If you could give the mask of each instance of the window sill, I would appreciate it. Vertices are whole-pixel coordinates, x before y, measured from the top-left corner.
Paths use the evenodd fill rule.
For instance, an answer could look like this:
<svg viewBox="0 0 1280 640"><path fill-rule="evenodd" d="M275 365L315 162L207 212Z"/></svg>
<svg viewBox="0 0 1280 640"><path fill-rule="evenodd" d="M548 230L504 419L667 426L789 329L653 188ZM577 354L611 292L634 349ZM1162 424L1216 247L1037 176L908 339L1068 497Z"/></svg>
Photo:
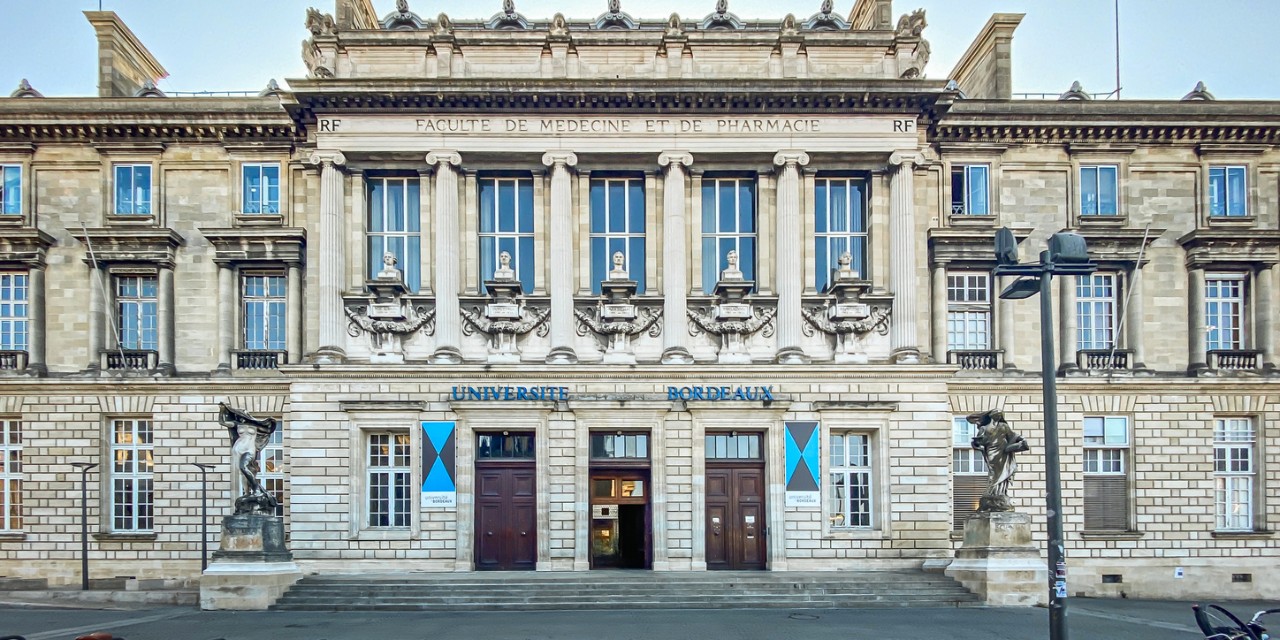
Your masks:
<svg viewBox="0 0 1280 640"><path fill-rule="evenodd" d="M829 529L824 537L825 539L845 540L864 539L877 540L886 540L890 538L886 531L877 529Z"/></svg>
<svg viewBox="0 0 1280 640"><path fill-rule="evenodd" d="M399 540L413 540L413 531L407 527L403 529L362 529L351 539L358 540L382 541Z"/></svg>
<svg viewBox="0 0 1280 640"><path fill-rule="evenodd" d="M25 220L25 216L20 214L0 214L0 226L5 227L20 227L24 225Z"/></svg>
<svg viewBox="0 0 1280 640"><path fill-rule="evenodd" d="M1275 536L1275 531L1261 530L1259 531L1214 531L1210 533L1211 537L1215 539L1230 540L1240 540L1269 539Z"/></svg>
<svg viewBox="0 0 1280 640"><path fill-rule="evenodd" d="M278 227L283 226L283 215L279 214L252 214L236 213L234 216L236 226L243 227Z"/></svg>
<svg viewBox="0 0 1280 640"><path fill-rule="evenodd" d="M1077 217L1078 226L1082 228L1113 227L1123 227L1127 220L1125 216L1118 214L1098 214L1086 215L1082 214Z"/></svg>
<svg viewBox="0 0 1280 640"><path fill-rule="evenodd" d="M92 533L94 540L112 542L152 542L157 540L157 534L153 532L149 533L106 532Z"/></svg>
<svg viewBox="0 0 1280 640"><path fill-rule="evenodd" d="M1256 224L1256 217L1251 215L1249 216L1216 216L1210 215L1207 219L1207 223L1209 227L1218 228L1253 228Z"/></svg>
<svg viewBox="0 0 1280 640"><path fill-rule="evenodd" d="M989 214L984 215L972 214L951 214L948 219L949 224L954 227L988 227L993 226L996 222L997 216Z"/></svg>
<svg viewBox="0 0 1280 640"><path fill-rule="evenodd" d="M1146 533L1139 531L1118 531L1096 530L1086 530L1079 533L1081 539L1088 540L1137 540L1144 537Z"/></svg>
<svg viewBox="0 0 1280 640"><path fill-rule="evenodd" d="M22 541L26 539L27 535L24 531L10 531L6 532L0 532L0 542L15 541Z"/></svg>
<svg viewBox="0 0 1280 640"><path fill-rule="evenodd" d="M106 219L107 225L118 226L155 226L156 222L156 217L152 214L145 215L137 214L107 214Z"/></svg>
<svg viewBox="0 0 1280 640"><path fill-rule="evenodd" d="M964 530L953 530L949 532L949 537L951 541L963 541L964 537Z"/></svg>

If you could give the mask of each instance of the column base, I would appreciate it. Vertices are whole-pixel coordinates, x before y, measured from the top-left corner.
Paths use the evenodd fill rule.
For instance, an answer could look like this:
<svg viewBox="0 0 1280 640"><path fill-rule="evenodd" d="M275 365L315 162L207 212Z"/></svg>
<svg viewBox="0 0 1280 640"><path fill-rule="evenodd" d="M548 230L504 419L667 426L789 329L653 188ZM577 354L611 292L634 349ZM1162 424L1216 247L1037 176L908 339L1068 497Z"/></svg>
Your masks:
<svg viewBox="0 0 1280 640"><path fill-rule="evenodd" d="M1206 363L1191 363L1188 368L1188 375L1193 376L1201 376L1206 374L1210 371Z"/></svg>
<svg viewBox="0 0 1280 640"><path fill-rule="evenodd" d="M429 359L430 364L446 365L451 364L461 364L464 360L461 352L458 348L450 346L444 346L437 349Z"/></svg>
<svg viewBox="0 0 1280 640"><path fill-rule="evenodd" d="M318 349L310 355L309 359L310 363L322 365L343 364L346 362L345 351L339 347L333 346L325 346Z"/></svg>
<svg viewBox="0 0 1280 640"><path fill-rule="evenodd" d="M694 364L695 360L687 350L683 347L672 347L665 350L661 357L661 364Z"/></svg>
<svg viewBox="0 0 1280 640"><path fill-rule="evenodd" d="M548 364L576 364L578 360L575 352L570 347L554 347L547 355L545 361Z"/></svg>
<svg viewBox="0 0 1280 640"><path fill-rule="evenodd" d="M45 363L31 363L29 362L24 370L25 374L32 377L46 377L48 372Z"/></svg>
<svg viewBox="0 0 1280 640"><path fill-rule="evenodd" d="M892 361L896 364L921 364L921 359L919 351L913 348L908 348L895 352L892 356Z"/></svg>
<svg viewBox="0 0 1280 640"><path fill-rule="evenodd" d="M784 347L778 351L775 361L779 364L789 365L790 364L810 364L810 359L800 347Z"/></svg>

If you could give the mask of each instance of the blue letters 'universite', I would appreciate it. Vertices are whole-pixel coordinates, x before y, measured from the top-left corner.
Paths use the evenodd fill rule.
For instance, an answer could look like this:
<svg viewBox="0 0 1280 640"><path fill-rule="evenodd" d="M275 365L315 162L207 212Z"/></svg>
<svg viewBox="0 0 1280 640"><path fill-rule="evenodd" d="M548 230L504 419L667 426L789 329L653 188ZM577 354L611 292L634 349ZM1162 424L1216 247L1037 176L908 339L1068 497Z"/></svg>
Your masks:
<svg viewBox="0 0 1280 640"><path fill-rule="evenodd" d="M456 400L491 401L519 401L566 400L570 397L568 387L556 386L489 386L477 387L467 386L463 387L455 386L451 388L451 399Z"/></svg>

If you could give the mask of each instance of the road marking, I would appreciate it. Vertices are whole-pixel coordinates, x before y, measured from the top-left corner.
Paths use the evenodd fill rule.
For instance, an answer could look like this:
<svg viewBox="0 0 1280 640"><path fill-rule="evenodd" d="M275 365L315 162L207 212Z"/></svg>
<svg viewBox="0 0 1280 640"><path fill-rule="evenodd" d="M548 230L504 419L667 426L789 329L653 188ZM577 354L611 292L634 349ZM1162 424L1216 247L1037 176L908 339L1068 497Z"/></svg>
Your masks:
<svg viewBox="0 0 1280 640"><path fill-rule="evenodd" d="M78 627L52 630L26 635L27 640L51 640L79 635L96 631L103 631L186 616L194 614L198 610L184 610L171 611L160 614L152 615Z"/></svg>
<svg viewBox="0 0 1280 640"><path fill-rule="evenodd" d="M1070 615L1081 615L1098 618L1132 623L1140 625L1177 631L1181 631L1193 633L1201 633L1198 628L1180 624L1156 621L1148 619L1116 614L1098 612L1086 610L1076 607L1070 609Z"/></svg>

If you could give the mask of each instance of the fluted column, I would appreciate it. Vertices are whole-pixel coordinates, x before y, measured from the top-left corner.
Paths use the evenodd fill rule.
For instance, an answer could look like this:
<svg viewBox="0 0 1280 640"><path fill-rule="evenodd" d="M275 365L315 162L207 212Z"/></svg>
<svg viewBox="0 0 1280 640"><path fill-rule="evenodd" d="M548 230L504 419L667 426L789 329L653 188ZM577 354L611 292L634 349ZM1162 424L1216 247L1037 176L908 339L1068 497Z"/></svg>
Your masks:
<svg viewBox="0 0 1280 640"><path fill-rule="evenodd" d="M947 296L946 263L940 263L933 265L931 283L931 307L929 315L931 319L932 359L934 363L947 363L948 340L947 331Z"/></svg>
<svg viewBox="0 0 1280 640"><path fill-rule="evenodd" d="M1059 371L1065 372L1078 369L1077 358L1078 334L1078 325L1076 303L1076 292L1078 277L1074 276L1058 277L1060 307L1059 312ZM1120 336L1116 335L1114 339L1118 342Z"/></svg>
<svg viewBox="0 0 1280 640"><path fill-rule="evenodd" d="M775 282L779 298L778 303L776 329L778 351L776 359L779 364L803 364L809 361L801 346L801 298L803 279L801 200L799 167L809 164L809 155L802 150L778 151L773 160L778 167L776 226L776 251L773 262L776 266Z"/></svg>
<svg viewBox="0 0 1280 640"><path fill-rule="evenodd" d="M27 371L33 374L42 375L47 372L46 363L46 321L45 302L46 298L45 283L45 269L43 264L30 269L28 287L28 320Z"/></svg>
<svg viewBox="0 0 1280 640"><path fill-rule="evenodd" d="M302 279L302 272L300 264L289 264L287 270L286 309L286 363L294 364L299 363L303 344Z"/></svg>
<svg viewBox="0 0 1280 640"><path fill-rule="evenodd" d="M1274 329L1274 267L1267 265L1258 271L1256 278L1257 302L1257 314L1255 348L1261 351L1262 367L1266 370L1270 371L1275 369L1273 333Z"/></svg>
<svg viewBox="0 0 1280 640"><path fill-rule="evenodd" d="M1133 268L1129 284L1130 290L1127 295L1127 316L1124 320L1126 333L1126 346L1132 350L1131 368L1135 370L1146 369L1144 337L1145 325L1143 303L1143 286L1142 265L1138 264Z"/></svg>
<svg viewBox="0 0 1280 640"><path fill-rule="evenodd" d="M546 359L547 364L572 364L578 362L573 347L574 334L573 299L573 202L570 169L578 163L574 152L558 150L546 152L543 157L543 163L551 168L550 185L550 294L550 333L551 347Z"/></svg>
<svg viewBox="0 0 1280 640"><path fill-rule="evenodd" d="M1196 267L1189 271L1188 312L1189 323L1188 368L1191 373L1196 373L1207 370L1205 300L1204 301L1206 281L1205 273L1202 268Z"/></svg>
<svg viewBox="0 0 1280 640"><path fill-rule="evenodd" d="M664 181L662 291L664 297L663 328L663 352L661 360L664 364L692 364L694 361L685 344L688 335L686 314L688 286L686 241L688 233L686 209L686 167L694 161L692 155L684 151L669 151L659 154L658 164L667 168Z"/></svg>
<svg viewBox="0 0 1280 640"><path fill-rule="evenodd" d="M158 287L157 304L158 326L158 369L162 372L169 374L176 373L175 356L175 318L174 295L174 271L173 266L161 266L158 271L157 283Z"/></svg>
<svg viewBox="0 0 1280 640"><path fill-rule="evenodd" d="M894 295L891 324L891 340L892 356L895 362L912 364L920 362L916 325L916 244L914 214L914 184L913 179L914 165L922 159L919 153L894 152L890 158L890 164L897 166L890 179L890 286Z"/></svg>
<svg viewBox="0 0 1280 640"><path fill-rule="evenodd" d="M319 165L321 173L319 238L320 242L320 254L318 293L319 316L318 321L319 347L312 357L314 362L321 364L338 364L345 361L342 294L346 268L344 209L342 176L338 167L345 164L345 155L335 151L317 151L310 156L311 163Z"/></svg>
<svg viewBox="0 0 1280 640"><path fill-rule="evenodd" d="M433 364L457 364L462 362L459 292L460 285L461 243L459 227L458 169L461 161L460 154L451 150L438 150L427 153L426 162L435 168L434 203L432 214L435 221L434 239L435 245L434 293L435 297L436 349L431 359Z"/></svg>
<svg viewBox="0 0 1280 640"><path fill-rule="evenodd" d="M239 301L234 288L235 268L232 264L218 264L218 293L219 299L218 316L217 355L218 361L217 370L222 371L230 371L232 367L232 354L236 324L236 309ZM286 330L293 331L292 325Z"/></svg>

